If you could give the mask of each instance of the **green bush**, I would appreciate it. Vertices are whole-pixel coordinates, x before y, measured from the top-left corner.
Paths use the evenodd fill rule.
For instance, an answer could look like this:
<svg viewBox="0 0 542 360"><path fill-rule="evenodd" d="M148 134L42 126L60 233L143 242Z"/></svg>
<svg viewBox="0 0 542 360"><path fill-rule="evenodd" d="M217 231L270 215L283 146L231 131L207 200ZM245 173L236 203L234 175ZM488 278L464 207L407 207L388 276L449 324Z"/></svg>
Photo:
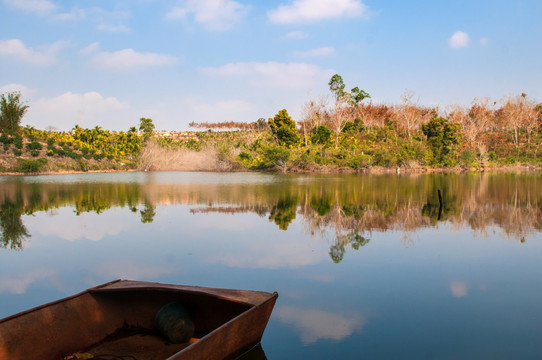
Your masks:
<svg viewBox="0 0 542 360"><path fill-rule="evenodd" d="M71 151L67 151L66 154L69 157L76 160L81 159L82 155L81 155L70 150Z"/></svg>
<svg viewBox="0 0 542 360"><path fill-rule="evenodd" d="M4 152L5 151L9 150L10 146L10 144L5 142L1 145L3 145Z"/></svg>
<svg viewBox="0 0 542 360"><path fill-rule="evenodd" d="M471 149L467 149L461 154L460 161L461 165L468 167L472 167L476 165L475 162L475 154L473 150Z"/></svg>
<svg viewBox="0 0 542 360"><path fill-rule="evenodd" d="M13 142L13 138L8 137L5 133L2 133L0 136L0 143L5 144L9 144Z"/></svg>
<svg viewBox="0 0 542 360"><path fill-rule="evenodd" d="M26 145L26 148L29 150L42 150L43 147L42 144L36 141L32 141Z"/></svg>
<svg viewBox="0 0 542 360"><path fill-rule="evenodd" d="M40 152L39 150L31 150L30 152L31 156L35 157L39 156Z"/></svg>
<svg viewBox="0 0 542 360"><path fill-rule="evenodd" d="M86 162L82 160L80 160L79 163L80 170L84 172L88 171L88 167Z"/></svg>
<svg viewBox="0 0 542 360"><path fill-rule="evenodd" d="M310 137L312 143L317 144L328 146L331 145L332 141L332 134L331 130L327 127L323 125L319 125L321 126L316 127Z"/></svg>
<svg viewBox="0 0 542 360"><path fill-rule="evenodd" d="M12 150L14 155L16 156L20 156L22 155L22 151L20 149L16 149L16 148Z"/></svg>
<svg viewBox="0 0 542 360"><path fill-rule="evenodd" d="M21 136L17 135L13 137L13 140L14 144L17 149L22 149L23 147L23 140Z"/></svg>
<svg viewBox="0 0 542 360"><path fill-rule="evenodd" d="M50 156L54 156L55 152L51 149L48 149L46 153L46 155L52 157Z"/></svg>
<svg viewBox="0 0 542 360"><path fill-rule="evenodd" d="M18 161L19 162L18 167L19 172L28 173L40 172L47 163L47 159L43 158L38 159L34 160L28 160L19 158Z"/></svg>
<svg viewBox="0 0 542 360"><path fill-rule="evenodd" d="M46 142L49 147L53 146L55 142L54 138L50 137L51 138L48 138Z"/></svg>

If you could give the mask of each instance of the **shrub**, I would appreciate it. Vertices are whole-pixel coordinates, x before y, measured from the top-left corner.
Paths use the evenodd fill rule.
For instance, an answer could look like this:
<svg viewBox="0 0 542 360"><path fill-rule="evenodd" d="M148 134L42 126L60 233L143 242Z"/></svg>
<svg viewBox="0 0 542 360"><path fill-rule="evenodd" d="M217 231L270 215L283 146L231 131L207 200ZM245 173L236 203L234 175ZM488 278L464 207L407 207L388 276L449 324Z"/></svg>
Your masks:
<svg viewBox="0 0 542 360"><path fill-rule="evenodd" d="M13 138L8 137L5 133L2 133L0 136L0 143L4 144L8 144L12 142L13 142Z"/></svg>
<svg viewBox="0 0 542 360"><path fill-rule="evenodd" d="M88 167L86 162L82 160L80 160L79 163L80 170L84 172L88 171Z"/></svg>
<svg viewBox="0 0 542 360"><path fill-rule="evenodd" d="M50 137L52 138L48 138L46 142L48 146L49 147L53 146L55 142L54 138Z"/></svg>
<svg viewBox="0 0 542 360"><path fill-rule="evenodd" d="M39 150L31 150L30 152L31 156L35 157L39 156L40 152Z"/></svg>
<svg viewBox="0 0 542 360"><path fill-rule="evenodd" d="M47 163L47 159L42 158L34 160L27 160L19 158L18 161L19 162L18 166L18 170L25 173L40 172Z"/></svg>
<svg viewBox="0 0 542 360"><path fill-rule="evenodd" d="M274 168L278 168L283 167L290 157L291 153L286 149L279 147L271 147L267 149L264 154L266 161L269 167Z"/></svg>
<svg viewBox="0 0 542 360"><path fill-rule="evenodd" d="M54 156L55 152L51 149L48 149L46 153L46 155L52 157L50 156Z"/></svg>
<svg viewBox="0 0 542 360"><path fill-rule="evenodd" d="M9 150L10 146L10 144L5 142L3 144L3 148L5 151Z"/></svg>
<svg viewBox="0 0 542 360"><path fill-rule="evenodd" d="M14 144L17 149L22 149L23 145L23 140L21 136L17 135L16 134L13 139Z"/></svg>
<svg viewBox="0 0 542 360"><path fill-rule="evenodd" d="M14 155L16 156L20 156L22 155L22 151L19 149L14 149L12 150Z"/></svg>
<svg viewBox="0 0 542 360"><path fill-rule="evenodd" d="M67 150L66 155L69 157L73 159L77 159L75 160L81 159L82 155L79 154L72 151L68 151Z"/></svg>
<svg viewBox="0 0 542 360"><path fill-rule="evenodd" d="M332 139L332 134L331 130L327 127L323 125L319 125L321 126L316 127L313 133L310 138L312 143L317 144L325 145L327 146L331 145Z"/></svg>
<svg viewBox="0 0 542 360"><path fill-rule="evenodd" d="M460 159L461 165L468 167L471 167L476 165L475 162L475 155L473 150L471 149L466 149L461 155Z"/></svg>
<svg viewBox="0 0 542 360"><path fill-rule="evenodd" d="M43 147L42 144L36 141L32 141L26 145L26 148L29 150L42 150Z"/></svg>

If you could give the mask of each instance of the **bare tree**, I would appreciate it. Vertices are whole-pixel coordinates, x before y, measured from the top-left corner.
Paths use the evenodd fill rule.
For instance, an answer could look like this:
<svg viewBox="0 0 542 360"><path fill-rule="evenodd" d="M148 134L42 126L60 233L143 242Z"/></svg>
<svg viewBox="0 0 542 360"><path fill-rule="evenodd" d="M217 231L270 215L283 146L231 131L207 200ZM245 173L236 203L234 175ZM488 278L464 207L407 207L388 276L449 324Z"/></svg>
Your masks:
<svg viewBox="0 0 542 360"><path fill-rule="evenodd" d="M308 134L315 128L323 124L324 118L325 109L328 102L327 98L323 96L320 96L315 98L308 98L303 105L301 113L302 119L299 123L301 127L305 141L305 145L307 146L307 142Z"/></svg>
<svg viewBox="0 0 542 360"><path fill-rule="evenodd" d="M422 122L423 115L421 110L412 100L414 92L409 90L405 90L405 92L401 95L401 99L402 103L398 109L400 114L399 119L402 125L405 129L407 137L410 138L411 131L418 130Z"/></svg>
<svg viewBox="0 0 542 360"><path fill-rule="evenodd" d="M502 113L505 123L505 128L513 130L513 141L517 149L519 145L519 139L518 130L521 128L525 128L527 140L530 144L530 134L537 125L538 121L538 114L535 102L529 99L525 93L514 96L506 96L501 100L502 106Z"/></svg>

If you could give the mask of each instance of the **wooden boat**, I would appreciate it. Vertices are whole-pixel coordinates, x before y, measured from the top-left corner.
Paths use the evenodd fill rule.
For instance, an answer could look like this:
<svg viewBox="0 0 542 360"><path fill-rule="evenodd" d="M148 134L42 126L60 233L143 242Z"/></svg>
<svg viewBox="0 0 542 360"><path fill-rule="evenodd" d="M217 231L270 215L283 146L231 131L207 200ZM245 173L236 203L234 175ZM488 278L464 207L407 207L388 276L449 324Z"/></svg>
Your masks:
<svg viewBox="0 0 542 360"><path fill-rule="evenodd" d="M190 359L235 359L259 344L277 298L279 294L254 291L209 288L123 280L117 280L87 290L76 295L46 304L0 320L0 360L34 359L45 360L93 357L99 359L173 360ZM193 316L193 335L189 341L177 344L170 341L156 329L155 318L158 311L171 302L180 302L191 308Z"/></svg>

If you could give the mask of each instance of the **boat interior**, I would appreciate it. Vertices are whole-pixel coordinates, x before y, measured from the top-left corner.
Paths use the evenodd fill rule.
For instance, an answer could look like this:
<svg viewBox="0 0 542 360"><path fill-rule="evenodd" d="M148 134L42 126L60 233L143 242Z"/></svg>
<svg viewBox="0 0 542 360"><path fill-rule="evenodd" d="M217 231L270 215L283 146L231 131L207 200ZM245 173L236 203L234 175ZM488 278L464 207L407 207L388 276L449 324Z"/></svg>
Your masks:
<svg viewBox="0 0 542 360"><path fill-rule="evenodd" d="M95 360L115 360L119 359L132 360L163 360L175 354L249 309L252 305L197 292L169 291L158 289L117 289L99 288L30 311L24 316L10 320L8 328L0 326L0 333L4 339L0 341L0 359L60 359L65 360L90 357ZM189 341L179 344L173 344L155 328L154 321L156 314L162 307L171 302L183 302L193 311L194 333ZM18 347L15 342L22 337L34 344L31 349Z"/></svg>

